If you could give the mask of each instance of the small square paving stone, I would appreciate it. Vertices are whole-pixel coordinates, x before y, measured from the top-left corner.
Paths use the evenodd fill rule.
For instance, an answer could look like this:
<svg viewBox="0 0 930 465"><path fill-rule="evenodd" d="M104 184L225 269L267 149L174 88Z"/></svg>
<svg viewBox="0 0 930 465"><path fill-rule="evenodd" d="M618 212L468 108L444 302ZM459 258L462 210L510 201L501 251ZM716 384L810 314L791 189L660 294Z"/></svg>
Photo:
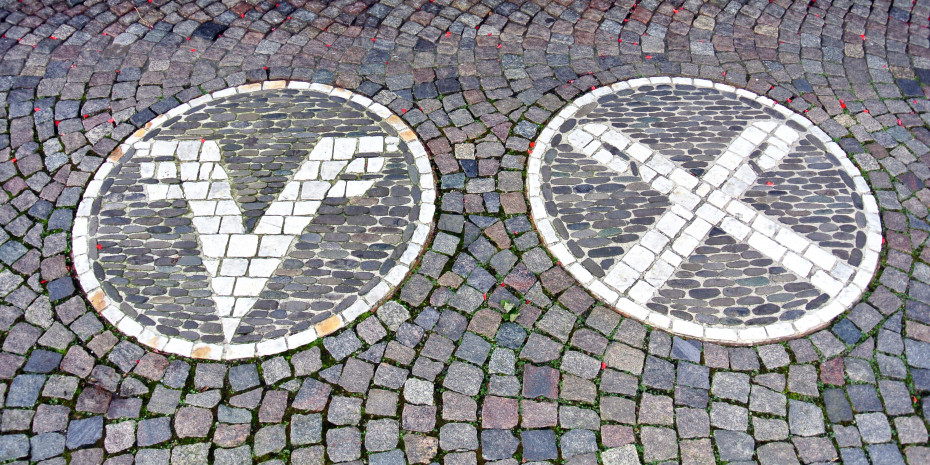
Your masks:
<svg viewBox="0 0 930 465"><path fill-rule="evenodd" d="M771 443L760 446L757 453L760 465L800 465L793 445L786 443Z"/></svg>
<svg viewBox="0 0 930 465"><path fill-rule="evenodd" d="M365 429L365 449L369 451L385 451L390 450L396 447L399 440L399 428L397 420L387 419L381 420L373 420L368 422Z"/></svg>
<svg viewBox="0 0 930 465"><path fill-rule="evenodd" d="M206 437L212 425L213 419L212 411L206 409L195 407L181 407L174 416L174 426L177 436L181 438L190 437Z"/></svg>
<svg viewBox="0 0 930 465"><path fill-rule="evenodd" d="M222 423L217 425L213 437L213 443L221 447L236 447L242 445L248 438L251 434L251 427L247 424L226 424Z"/></svg>
<svg viewBox="0 0 930 465"><path fill-rule="evenodd" d="M433 405L434 385L432 382L427 381L416 378L409 378L403 385L404 389L403 391L404 399L412 404L425 405Z"/></svg>
<svg viewBox="0 0 930 465"><path fill-rule="evenodd" d="M676 376L675 375L675 368L673 364L665 360L651 356L647 356L645 366L642 378L642 383L647 386L658 389L667 390L673 390Z"/></svg>
<svg viewBox="0 0 930 465"><path fill-rule="evenodd" d="M677 384L700 389L709 389L710 385L709 368L703 366L685 362L679 362L677 370Z"/></svg>
<svg viewBox="0 0 930 465"><path fill-rule="evenodd" d="M492 345L479 336L470 332L466 332L463 337L454 355L463 360L479 365L483 365L487 359Z"/></svg>
<svg viewBox="0 0 930 465"><path fill-rule="evenodd" d="M253 463L252 458L252 451L250 447L246 445L230 449L215 449L214 454L214 465L249 465ZM272 465L274 462L266 462L268 465Z"/></svg>
<svg viewBox="0 0 930 465"><path fill-rule="evenodd" d="M596 359L580 352L573 351L569 351L564 354L559 368L563 371L586 379L593 379L600 373L601 367L601 363Z"/></svg>
<svg viewBox="0 0 930 465"><path fill-rule="evenodd" d="M107 359L114 364L125 373L132 371L137 365L145 354L144 350L136 345L123 340L115 346L108 356Z"/></svg>
<svg viewBox="0 0 930 465"><path fill-rule="evenodd" d="M408 347L413 348L417 346L422 339L424 332L422 328L416 325L408 323L403 323L395 333L395 341L400 343Z"/></svg>
<svg viewBox="0 0 930 465"><path fill-rule="evenodd" d="M488 392L493 395L512 397L518 396L520 392L520 384L519 379L515 376L500 376L496 375L491 377L490 381L488 384Z"/></svg>
<svg viewBox="0 0 930 465"><path fill-rule="evenodd" d="M856 415L856 426L858 427L862 440L868 443L881 443L891 441L891 428L887 417L882 413L866 413Z"/></svg>
<svg viewBox="0 0 930 465"><path fill-rule="evenodd" d="M395 416L397 411L398 403L398 394L394 392L378 389L371 389L368 394L365 405L365 413L378 416Z"/></svg>
<svg viewBox="0 0 930 465"><path fill-rule="evenodd" d="M358 425L361 418L361 411L362 399L349 397L335 396L331 400L327 414L327 421L336 425Z"/></svg>
<svg viewBox="0 0 930 465"><path fill-rule="evenodd" d="M442 393L441 411L443 420L458 421L477 421L477 402L470 397L450 391L446 391Z"/></svg>
<svg viewBox="0 0 930 465"><path fill-rule="evenodd" d="M483 309L476 312L469 323L468 330L486 337L491 338L496 334L502 320L502 316L498 311L491 309Z"/></svg>
<svg viewBox="0 0 930 465"><path fill-rule="evenodd" d="M314 412L320 412L325 408L332 388L329 385L307 377L304 381L300 389L296 395L292 403L292 407L299 410L308 410Z"/></svg>
<svg viewBox="0 0 930 465"><path fill-rule="evenodd" d="M137 437L137 445L140 447L145 447L165 442L171 439L172 433L170 423L171 417L158 417L154 418L141 420L138 425L136 433Z"/></svg>
<svg viewBox="0 0 930 465"><path fill-rule="evenodd" d="M242 391L257 386L259 383L259 378L257 368L255 364L247 364L230 367L228 374L229 383L234 392Z"/></svg>
<svg viewBox="0 0 930 465"><path fill-rule="evenodd" d="M94 362L94 358L84 350L78 346L72 346L65 355L61 363L60 368L67 373L75 375L81 378L86 378L90 373L93 368Z"/></svg>
<svg viewBox="0 0 930 465"><path fill-rule="evenodd" d="M608 449L601 454L601 460L604 465L639 465L641 464L638 453L635 446L630 444Z"/></svg>
<svg viewBox="0 0 930 465"><path fill-rule="evenodd" d="M152 353L146 353L137 365L134 370L135 373L147 379L154 381L161 380L165 373L169 365L169 360L163 355Z"/></svg>
<svg viewBox="0 0 930 465"><path fill-rule="evenodd" d="M152 413L169 414L173 414L176 410L181 397L181 392L177 390L168 389L158 384L153 392L146 407L147 411Z"/></svg>
<svg viewBox="0 0 930 465"><path fill-rule="evenodd" d="M710 429L709 416L705 410L692 408L679 408L675 410L676 416L676 422L677 430L681 438L693 438L708 437L710 433Z"/></svg>
<svg viewBox="0 0 930 465"><path fill-rule="evenodd" d="M436 326L435 331L441 335L453 341L458 341L463 335L468 325L468 320L462 315L454 311L448 310L444 310L441 314Z"/></svg>
<svg viewBox="0 0 930 465"><path fill-rule="evenodd" d="M673 425L673 402L671 397L653 395L648 393L644 393L640 401L638 422L643 424L666 425Z"/></svg>
<svg viewBox="0 0 930 465"><path fill-rule="evenodd" d="M5 409L2 413L2 426L0 426L3 432L18 431L25 431L29 430L35 412L32 410L10 409Z"/></svg>
<svg viewBox="0 0 930 465"><path fill-rule="evenodd" d="M521 326L515 323L508 322L501 325L495 337L495 340L498 345L516 350L522 347L523 343L526 338L526 330Z"/></svg>
<svg viewBox="0 0 930 465"><path fill-rule="evenodd" d="M509 431L496 429L486 429L481 432L481 455L486 460L499 460L512 458L517 451L517 448L520 444L520 440Z"/></svg>
<svg viewBox="0 0 930 465"><path fill-rule="evenodd" d="M790 358L785 348L779 344L769 344L771 345L762 346L757 349L763 363L767 369L773 369L788 365L790 362Z"/></svg>
<svg viewBox="0 0 930 465"><path fill-rule="evenodd" d="M253 409L257 407L261 401L263 390L261 387L247 392L233 396L229 399L229 403L231 406L249 409Z"/></svg>
<svg viewBox="0 0 930 465"><path fill-rule="evenodd" d="M644 461L649 462L672 459L678 455L677 435L673 429L647 426L641 429L640 435L640 439L643 446Z"/></svg>
<svg viewBox="0 0 930 465"><path fill-rule="evenodd" d="M556 439L555 432L551 430L532 430L521 432L520 439L522 443L523 453L523 459L530 461L536 461L553 460L558 458L558 449Z"/></svg>
<svg viewBox="0 0 930 465"><path fill-rule="evenodd" d="M9 387L6 397L6 407L32 407L37 400L40 392L46 380L46 375L30 375L25 374L15 377Z"/></svg>
<svg viewBox="0 0 930 465"><path fill-rule="evenodd" d="M195 368L194 385L196 389L211 388L223 388L224 382L226 375L226 366L221 364L205 363L198 363Z"/></svg>
<svg viewBox="0 0 930 465"><path fill-rule="evenodd" d="M294 367L294 376L303 376L314 373L322 367L320 348L317 346L295 354L291 358L291 362Z"/></svg>
<svg viewBox="0 0 930 465"><path fill-rule="evenodd" d="M716 396L725 399L733 400L745 403L749 400L750 388L749 383L750 379L748 375L740 373L718 372L713 375L713 381L711 387L711 393Z"/></svg>
<svg viewBox="0 0 930 465"><path fill-rule="evenodd" d="M365 362L353 357L347 360L338 384L349 392L360 393L367 391L369 384L374 374L374 367L372 364Z"/></svg>
<svg viewBox="0 0 930 465"><path fill-rule="evenodd" d="M895 427L900 443L905 444L923 444L927 442L928 438L928 434L927 429L923 422L919 417L913 416L897 417L894 420Z"/></svg>
<svg viewBox="0 0 930 465"><path fill-rule="evenodd" d="M30 457L32 461L39 461L58 456L64 452L65 448L65 435L58 433L45 433L33 436L29 439L30 447ZM116 448L114 452L124 450Z"/></svg>
<svg viewBox="0 0 930 465"><path fill-rule="evenodd" d="M868 448L869 456L872 460L872 465L904 465L904 460L898 448L895 444L879 444L875 445L870 445Z"/></svg>
<svg viewBox="0 0 930 465"><path fill-rule="evenodd" d="M376 316L387 326L390 331L396 331L400 326L403 323L410 318L410 313L404 306L394 301L390 301L381 306L376 312Z"/></svg>
<svg viewBox="0 0 930 465"><path fill-rule="evenodd" d="M362 344L353 331L343 331L337 335L324 338L322 343L326 349L335 360L340 361L344 359L356 351L361 348Z"/></svg>
<svg viewBox="0 0 930 465"><path fill-rule="evenodd" d="M422 432L426 433L431 431L435 425L436 421L436 407L432 406L422 406L405 404L402 411L402 425L403 429L410 431Z"/></svg>
<svg viewBox="0 0 930 465"><path fill-rule="evenodd" d="M462 362L453 362L450 366L444 379L443 386L454 391L471 396L477 395L480 389L484 376L483 371L478 367Z"/></svg>
<svg viewBox="0 0 930 465"><path fill-rule="evenodd" d="M752 437L745 433L732 431L718 430L714 432L715 444L718 454L720 460L733 462L738 461L746 461L751 460L755 449L755 442Z"/></svg>
<svg viewBox="0 0 930 465"><path fill-rule="evenodd" d="M729 349L730 368L737 371L757 371L760 367L758 357L756 353L752 348L744 347L735 347Z"/></svg>
<svg viewBox="0 0 930 465"><path fill-rule="evenodd" d="M612 343L607 349L604 359L607 366L628 372L638 376L642 371L645 359L645 353L638 349L633 348L621 343Z"/></svg>
<svg viewBox="0 0 930 465"><path fill-rule="evenodd" d="M409 373L408 370L386 363L381 363L376 370L374 377L374 383L379 386L383 386L392 389L398 389L403 386Z"/></svg>
<svg viewBox="0 0 930 465"><path fill-rule="evenodd" d="M846 388L853 410L858 413L865 412L876 412L884 410L878 396L875 386L859 384L861 385L850 385Z"/></svg>
<svg viewBox="0 0 930 465"><path fill-rule="evenodd" d="M107 419L132 418L138 418L142 405L142 398L114 398L110 404L106 414Z"/></svg>
<svg viewBox="0 0 930 465"><path fill-rule="evenodd" d="M440 429L439 435L440 443L440 449L448 451L465 450L477 450L479 446L477 429L473 425L466 423L446 423Z"/></svg>
<svg viewBox="0 0 930 465"><path fill-rule="evenodd" d="M0 460L5 462L11 460L19 458L24 458L29 455L30 443L28 436L21 434L11 434L9 435L0 435Z"/></svg>
<svg viewBox="0 0 930 465"><path fill-rule="evenodd" d="M303 415L299 414L295 414L291 416L290 433L290 440L293 445L302 445L319 443L322 439L322 415L318 414Z"/></svg>
<svg viewBox="0 0 930 465"><path fill-rule="evenodd" d="M381 324L376 317L368 317L356 326L356 332L368 345L373 344L379 341L388 334L387 332L382 324Z"/></svg>
<svg viewBox="0 0 930 465"><path fill-rule="evenodd" d="M438 252L448 255L454 255L458 244L461 240L457 237L443 232L438 232L435 237L432 244L432 249Z"/></svg>
<svg viewBox="0 0 930 465"><path fill-rule="evenodd" d="M190 367L188 363L178 360L174 360L169 366L161 382L167 386L176 389L184 386L189 375Z"/></svg>
<svg viewBox="0 0 930 465"><path fill-rule="evenodd" d="M574 429L564 434L560 439L560 448L563 456L567 457L571 457L583 454L590 454L597 451L597 441L593 431L582 429Z"/></svg>
<svg viewBox="0 0 930 465"><path fill-rule="evenodd" d="M890 415L900 415L909 414L914 412L910 393L905 383L899 381L887 380L879 380L879 389L882 398L885 404L885 411Z"/></svg>
<svg viewBox="0 0 930 465"><path fill-rule="evenodd" d="M822 437L796 437L791 440L798 452L799 457L803 463L820 462L834 462L838 456L835 448L830 439Z"/></svg>
<svg viewBox="0 0 930 465"><path fill-rule="evenodd" d="M66 444L67 448L71 450L93 445L103 437L103 416L94 416L85 419L73 420L69 423L67 431Z"/></svg>
<svg viewBox="0 0 930 465"><path fill-rule="evenodd" d="M173 448L171 454L171 465L204 465L208 464L210 447L210 443L199 443L195 444L178 445Z"/></svg>
<svg viewBox="0 0 930 465"><path fill-rule="evenodd" d="M286 434L284 425L270 425L262 428L255 433L254 442L254 456L262 456L267 454L278 453L286 447Z"/></svg>
<svg viewBox="0 0 930 465"><path fill-rule="evenodd" d="M287 408L288 394L286 391L275 390L273 391L268 391L265 395L258 413L259 422L264 423L276 423L281 421Z"/></svg>
<svg viewBox="0 0 930 465"><path fill-rule="evenodd" d="M590 409L564 405L559 407L559 426L564 429L570 429L579 428L595 430L600 426L601 422L597 411Z"/></svg>
<svg viewBox="0 0 930 465"><path fill-rule="evenodd" d="M788 416L791 433L798 436L812 436L824 433L825 429L822 410L816 404L791 399L789 402Z"/></svg>
<svg viewBox="0 0 930 465"><path fill-rule="evenodd" d="M558 339L564 343L568 341L569 336L574 326L576 317L569 312L556 306L551 309L537 322L536 327Z"/></svg>
<svg viewBox="0 0 930 465"><path fill-rule="evenodd" d="M517 426L519 419L518 402L516 399L512 399L494 396L489 396L484 399L482 407L482 428L489 429L511 429Z"/></svg>
<svg viewBox="0 0 930 465"><path fill-rule="evenodd" d="M639 379L635 376L609 369L607 369L601 376L600 390L603 392L628 395L635 395L638 389Z"/></svg>
<svg viewBox="0 0 930 465"><path fill-rule="evenodd" d="M560 375L558 371L550 367L538 366L528 364L524 365L523 386L523 396L529 398L546 397L552 399L558 399L558 388Z"/></svg>
<svg viewBox="0 0 930 465"><path fill-rule="evenodd" d="M60 405L54 405L42 404L37 407L32 423L32 432L38 434L57 431L63 431L67 428L69 411L68 407Z"/></svg>
<svg viewBox="0 0 930 465"><path fill-rule="evenodd" d="M714 402L711 406L710 418L712 427L735 431L747 431L749 422L747 408L723 402Z"/></svg>
<svg viewBox="0 0 930 465"><path fill-rule="evenodd" d="M700 362L702 346L700 342L691 340L686 340L676 336L672 340L672 346L670 354L673 359L686 360L694 363L698 363Z"/></svg>
<svg viewBox="0 0 930 465"><path fill-rule="evenodd" d="M261 365L263 378L266 385L272 385L283 379L289 378L291 375L291 370L290 366L285 358L280 356L264 361Z"/></svg>
<svg viewBox="0 0 930 465"><path fill-rule="evenodd" d="M602 397L599 404L600 412L600 417L602 421L609 421L627 424L636 424L636 403L632 400L622 397Z"/></svg>
<svg viewBox="0 0 930 465"><path fill-rule="evenodd" d="M110 424L106 426L106 435L104 443L104 449L111 454L125 450L133 446L135 442L135 421L125 421L120 423Z"/></svg>
<svg viewBox="0 0 930 465"><path fill-rule="evenodd" d="M33 350L23 368L24 371L30 373L49 373L57 368L63 356L60 353L43 350Z"/></svg>

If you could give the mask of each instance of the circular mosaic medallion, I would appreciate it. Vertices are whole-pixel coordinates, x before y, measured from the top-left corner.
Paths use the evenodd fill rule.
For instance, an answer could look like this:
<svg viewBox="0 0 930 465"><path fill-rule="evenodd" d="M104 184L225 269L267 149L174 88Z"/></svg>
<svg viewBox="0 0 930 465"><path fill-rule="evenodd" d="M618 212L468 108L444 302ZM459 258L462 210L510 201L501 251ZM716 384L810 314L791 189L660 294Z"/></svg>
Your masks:
<svg viewBox="0 0 930 465"><path fill-rule="evenodd" d="M624 313L682 336L734 343L748 343L785 338L818 329L857 302L875 273L882 241L877 205L864 179L837 144L805 118L763 96L704 80L663 77L633 80L594 90L568 106L543 129L531 155L528 171L528 193L535 222L551 252L571 274L596 295Z"/></svg>
<svg viewBox="0 0 930 465"><path fill-rule="evenodd" d="M306 344L339 328L380 303L405 278L427 241L434 212L435 182L424 147L402 120L366 97L319 84L276 81L223 90L202 97L158 117L124 143L100 168L84 195L73 230L73 255L80 281L92 304L121 331L158 350L200 358L229 359L276 353Z"/></svg>

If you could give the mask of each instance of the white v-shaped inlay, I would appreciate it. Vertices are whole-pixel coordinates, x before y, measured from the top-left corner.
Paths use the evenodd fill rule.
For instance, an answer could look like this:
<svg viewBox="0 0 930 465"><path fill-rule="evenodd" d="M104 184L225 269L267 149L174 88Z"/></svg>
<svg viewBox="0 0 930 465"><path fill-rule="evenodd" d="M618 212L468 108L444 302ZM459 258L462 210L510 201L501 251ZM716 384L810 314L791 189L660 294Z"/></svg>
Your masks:
<svg viewBox="0 0 930 465"><path fill-rule="evenodd" d="M193 224L199 236L204 264L208 272L218 314L221 318L226 341L230 342L242 319L251 309L297 238L312 221L323 200L328 197L362 197L374 184L374 179L340 180L342 174L379 174L385 165L384 152L398 152L398 139L370 136L350 138L325 137L320 139L275 200L269 206L251 233L246 233L241 209L233 198L229 178L221 163L220 149L215 141L156 141L150 153L153 159L174 155L174 161L140 162L140 176L144 179L181 179L179 184L158 183L144 185L147 200L185 199L193 215Z"/></svg>

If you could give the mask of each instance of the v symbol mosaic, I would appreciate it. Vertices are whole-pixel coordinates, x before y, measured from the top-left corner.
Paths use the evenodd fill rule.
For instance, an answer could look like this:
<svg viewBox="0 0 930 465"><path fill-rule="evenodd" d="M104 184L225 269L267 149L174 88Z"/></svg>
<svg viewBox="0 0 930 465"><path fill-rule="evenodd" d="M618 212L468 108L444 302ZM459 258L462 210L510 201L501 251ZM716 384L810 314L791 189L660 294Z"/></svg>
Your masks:
<svg viewBox="0 0 930 465"><path fill-rule="evenodd" d="M154 159L173 156L174 160L142 163L139 170L142 179L180 179L180 184L153 183L144 185L146 201L177 199L186 200L193 215L193 224L199 237L204 265L208 272L218 315L222 318L223 333L227 342L231 341L242 319L253 307L295 240L312 221L324 199L328 197L347 198L364 196L374 183L372 179L340 180L342 173L359 175L380 173L385 164L384 152L398 152L398 139L393 137L369 136L340 138L324 137L319 140L294 175L259 219L251 232L246 231L242 210L233 198L229 176L222 165L219 146L213 141L158 141L153 144L150 156Z"/></svg>

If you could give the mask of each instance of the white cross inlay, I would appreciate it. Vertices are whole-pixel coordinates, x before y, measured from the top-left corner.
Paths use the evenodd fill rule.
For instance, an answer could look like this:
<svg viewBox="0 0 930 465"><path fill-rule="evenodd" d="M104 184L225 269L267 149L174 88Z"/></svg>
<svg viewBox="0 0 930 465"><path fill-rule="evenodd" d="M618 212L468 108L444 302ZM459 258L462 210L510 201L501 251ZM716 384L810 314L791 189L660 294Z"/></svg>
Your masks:
<svg viewBox="0 0 930 465"><path fill-rule="evenodd" d="M764 171L775 167L801 136L785 124L775 121L761 121L753 123L731 142L728 148L701 178L697 178L662 155L639 143L634 143L622 134L601 124L591 123L576 129L566 137L572 146L620 174L630 174L630 161L612 154L603 144L611 145L639 163L639 176L656 190L668 196L673 206L659 218L655 226L628 249L622 258L607 271L604 282L620 293L626 292L634 301L644 304L663 286L682 262L696 249L713 227L718 227L738 240L742 241L831 296L836 296L852 278L855 270L828 251L767 216L740 199L756 180L757 176L749 163L749 155L765 142L769 146L756 162Z"/></svg>

